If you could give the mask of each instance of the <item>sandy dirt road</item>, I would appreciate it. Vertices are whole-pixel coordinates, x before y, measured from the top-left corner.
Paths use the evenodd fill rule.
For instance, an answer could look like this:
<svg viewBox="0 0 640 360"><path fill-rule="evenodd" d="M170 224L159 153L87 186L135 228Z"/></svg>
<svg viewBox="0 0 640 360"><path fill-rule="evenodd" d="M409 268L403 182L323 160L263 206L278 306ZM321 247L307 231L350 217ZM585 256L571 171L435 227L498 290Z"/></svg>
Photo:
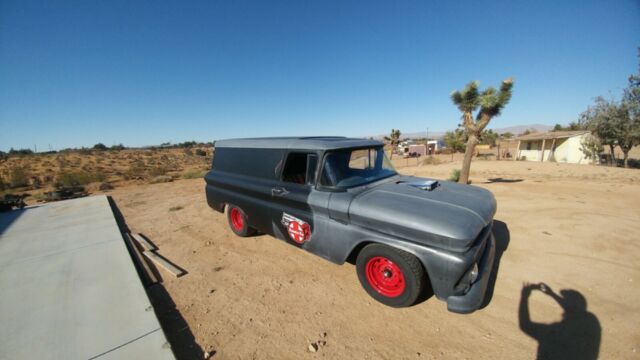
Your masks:
<svg viewBox="0 0 640 360"><path fill-rule="evenodd" d="M475 161L472 166L472 182L495 193L498 204L496 234L503 250L491 302L484 308L470 315L460 315L447 312L445 303L433 297L410 308L396 309L383 306L369 297L361 288L352 265L338 266L268 236L237 238L228 228L226 217L208 208L204 197L202 180L184 180L171 183L128 187L110 192L131 230L145 234L159 247L161 253L189 272L177 280L163 273L164 288L160 289L169 303L159 306L159 314L179 358L202 358L203 351L215 351L215 359L275 358L280 359L341 358L392 359L494 359L499 358L534 359L540 344L550 357L567 358L582 348L589 356L612 359L640 358L640 183L640 171L578 165L524 162ZM563 321L563 308L549 296L534 290L527 304L531 320L540 324L556 324L555 329L533 325L540 341L524 333L518 324L523 283L546 282L556 293L563 289L575 291L567 295L567 315ZM449 164L399 167L401 173L446 179L459 162ZM580 297L577 292L587 301L587 310L597 318L597 323L578 310ZM320 340L327 341L315 354L308 350L309 344Z"/></svg>

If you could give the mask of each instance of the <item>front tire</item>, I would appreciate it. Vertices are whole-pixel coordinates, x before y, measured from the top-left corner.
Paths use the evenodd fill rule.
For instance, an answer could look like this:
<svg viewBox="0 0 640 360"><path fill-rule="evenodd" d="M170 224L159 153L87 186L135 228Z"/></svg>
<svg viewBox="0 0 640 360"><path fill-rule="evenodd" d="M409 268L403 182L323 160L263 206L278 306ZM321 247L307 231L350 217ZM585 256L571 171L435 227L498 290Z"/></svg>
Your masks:
<svg viewBox="0 0 640 360"><path fill-rule="evenodd" d="M414 304L422 292L425 281L425 272L419 260L410 253L382 244L369 244L358 253L356 264L357 275L362 286L369 295L383 304L393 307L406 307Z"/></svg>
<svg viewBox="0 0 640 360"><path fill-rule="evenodd" d="M256 231L248 225L248 219L245 213L238 207L234 205L229 205L227 209L227 216L230 228L237 235L241 237L247 237L253 235Z"/></svg>

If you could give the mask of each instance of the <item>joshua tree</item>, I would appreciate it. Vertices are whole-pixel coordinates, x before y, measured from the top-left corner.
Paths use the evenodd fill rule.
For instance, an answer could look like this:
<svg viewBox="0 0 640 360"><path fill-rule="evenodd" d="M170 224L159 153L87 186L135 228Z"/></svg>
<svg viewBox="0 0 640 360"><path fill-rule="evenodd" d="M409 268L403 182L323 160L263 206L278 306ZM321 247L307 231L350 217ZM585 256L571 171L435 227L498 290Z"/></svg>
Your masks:
<svg viewBox="0 0 640 360"><path fill-rule="evenodd" d="M471 162L474 151L482 132L489 123L492 118L499 115L501 111L511 98L513 83L512 79L509 78L503 81L499 90L489 87L481 92L478 90L479 82L473 81L466 85L462 91L455 91L451 94L451 98L454 103L462 113L463 125L468 136L465 154L459 180L460 183L468 183ZM476 115L474 121L474 113L479 109Z"/></svg>
<svg viewBox="0 0 640 360"><path fill-rule="evenodd" d="M400 141L400 139L401 133L399 129L392 129L390 135L391 136L385 136L385 140L389 142L391 146L390 160L392 158L394 149L396 148Z"/></svg>

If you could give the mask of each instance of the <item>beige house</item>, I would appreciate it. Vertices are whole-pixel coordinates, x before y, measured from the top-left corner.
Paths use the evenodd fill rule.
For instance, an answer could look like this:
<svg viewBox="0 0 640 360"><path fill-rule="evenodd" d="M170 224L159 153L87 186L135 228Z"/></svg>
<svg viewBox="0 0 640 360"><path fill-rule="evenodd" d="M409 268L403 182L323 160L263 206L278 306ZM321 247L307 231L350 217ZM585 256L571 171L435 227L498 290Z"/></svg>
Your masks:
<svg viewBox="0 0 640 360"><path fill-rule="evenodd" d="M541 133L534 133L521 136L515 139L518 142L516 159L521 159L529 161L553 161L567 163L590 164L592 161L586 157L581 150L582 142L591 132L582 130L580 131L560 131Z"/></svg>

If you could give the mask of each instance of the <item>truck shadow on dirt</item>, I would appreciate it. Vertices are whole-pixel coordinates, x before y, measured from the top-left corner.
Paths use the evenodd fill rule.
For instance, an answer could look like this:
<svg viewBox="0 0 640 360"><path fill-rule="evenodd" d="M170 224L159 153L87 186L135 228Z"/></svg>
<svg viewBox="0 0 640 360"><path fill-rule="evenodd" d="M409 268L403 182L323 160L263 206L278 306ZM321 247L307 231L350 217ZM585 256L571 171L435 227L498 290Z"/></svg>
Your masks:
<svg viewBox="0 0 640 360"><path fill-rule="evenodd" d="M145 277L141 275L141 270L138 264L134 261L138 274L145 285L145 289L159 321L174 354L177 359L204 359L204 353L202 348L198 345L192 332L188 324L177 308L175 303L162 284L159 282L153 285L145 284ZM114 216L122 234L130 232L122 214L118 208L113 198L108 197ZM156 268L151 265L151 268L157 279L162 280L161 276Z"/></svg>
<svg viewBox="0 0 640 360"><path fill-rule="evenodd" d="M510 240L510 232L507 224L499 220L494 220L493 228L493 232L496 243L496 247L495 258L491 274L485 295L485 298L481 307L481 309L488 306L493 296L495 286L498 276L502 254L507 250Z"/></svg>
<svg viewBox="0 0 640 360"><path fill-rule="evenodd" d="M596 316L592 313L587 311L587 300L580 292L570 289L563 289L556 293L545 284L524 284L522 289L519 310L519 326L524 333L538 341L537 359L598 359L601 337L601 326ZM529 298L533 290L540 291L555 300L561 307L563 311L562 320L551 324L537 323L531 320L529 305Z"/></svg>
<svg viewBox="0 0 640 360"><path fill-rule="evenodd" d="M490 178L483 184L498 183L514 183L521 182L524 180L522 179L507 179L500 177L496 178Z"/></svg>

